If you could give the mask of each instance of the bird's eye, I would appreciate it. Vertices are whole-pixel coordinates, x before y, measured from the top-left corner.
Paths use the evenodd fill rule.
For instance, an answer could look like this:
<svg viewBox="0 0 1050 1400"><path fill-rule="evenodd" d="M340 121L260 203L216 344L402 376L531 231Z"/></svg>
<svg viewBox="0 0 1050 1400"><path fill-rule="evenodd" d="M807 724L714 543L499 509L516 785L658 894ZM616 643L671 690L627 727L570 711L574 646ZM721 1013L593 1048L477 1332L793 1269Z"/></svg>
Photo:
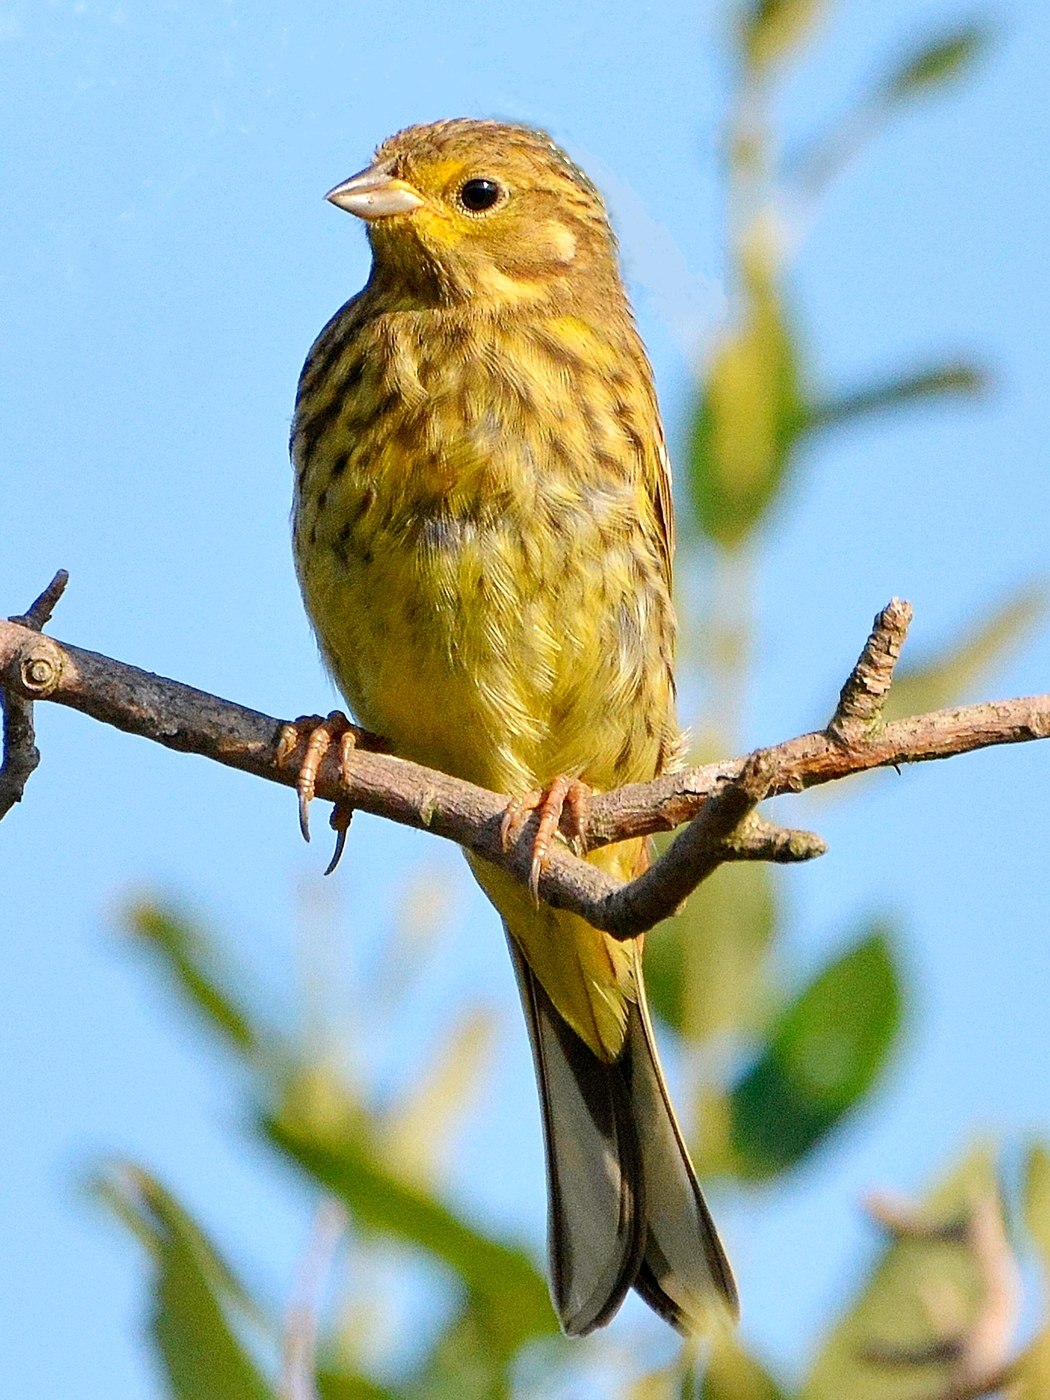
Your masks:
<svg viewBox="0 0 1050 1400"><path fill-rule="evenodd" d="M465 210L474 213L481 213L492 209L499 201L503 192L497 181L485 178L475 178L467 181L459 191L459 200Z"/></svg>

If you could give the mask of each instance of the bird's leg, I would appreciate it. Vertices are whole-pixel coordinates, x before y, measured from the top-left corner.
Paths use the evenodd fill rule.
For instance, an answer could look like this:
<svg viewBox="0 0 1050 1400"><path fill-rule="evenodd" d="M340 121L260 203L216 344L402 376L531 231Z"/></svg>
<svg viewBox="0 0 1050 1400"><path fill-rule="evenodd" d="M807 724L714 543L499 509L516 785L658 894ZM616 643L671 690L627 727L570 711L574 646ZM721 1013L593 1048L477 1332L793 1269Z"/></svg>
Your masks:
<svg viewBox="0 0 1050 1400"><path fill-rule="evenodd" d="M305 743L305 750L296 779L300 829L305 840L310 841L309 807L315 795L317 773L333 739L343 733L349 724L348 718L339 711L333 711L326 718L318 715L301 716L291 723L283 726L278 742L276 759L278 767L284 766L297 752L301 744Z"/></svg>
<svg viewBox="0 0 1050 1400"><path fill-rule="evenodd" d="M565 815L571 847L582 857L586 849L586 836L592 789L579 779L558 775L546 790L533 792L510 800L502 818L500 832L503 846L506 851L518 837L525 823L533 812L538 812L539 818L533 844L529 883L534 900L539 903L538 885L541 875L548 862L553 839Z"/></svg>
<svg viewBox="0 0 1050 1400"><path fill-rule="evenodd" d="M305 741L305 752L298 771L296 783L299 807L299 825L305 840L310 840L309 807L315 794L316 780L321 763L334 741L339 742L339 772L344 782L349 782L352 755L357 746L380 749L384 746L382 741L353 725L341 711L334 711L324 718L316 715L304 716L284 726L279 737L276 757L278 766L284 766ZM334 870L342 854L353 810L347 801L338 801L333 808L331 824L337 835L335 850L326 874Z"/></svg>

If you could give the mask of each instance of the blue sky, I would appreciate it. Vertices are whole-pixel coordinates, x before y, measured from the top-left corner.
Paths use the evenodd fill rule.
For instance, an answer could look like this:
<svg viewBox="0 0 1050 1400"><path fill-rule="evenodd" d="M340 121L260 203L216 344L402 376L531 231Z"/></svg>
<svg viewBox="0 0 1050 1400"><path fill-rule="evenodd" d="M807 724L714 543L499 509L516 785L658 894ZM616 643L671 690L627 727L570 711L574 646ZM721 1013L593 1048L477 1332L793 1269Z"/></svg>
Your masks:
<svg viewBox="0 0 1050 1400"><path fill-rule="evenodd" d="M367 274L362 232L320 198L394 128L459 113L542 122L606 185L673 441L680 439L690 365L725 312L716 154L726 85L723 5L485 4L405 5L1 0L0 62L4 195L0 209L0 610L21 612L60 565L73 576L54 635L285 716L334 704L301 611L289 557L286 438L297 372L314 333ZM506 1008L514 995L497 926L450 851L423 837L360 819L339 877L319 891L322 850L300 844L290 795L45 706L38 720L44 763L0 833L0 1096L7 1144L0 1160L0 1394L150 1397L159 1391L140 1341L144 1271L131 1243L78 1195L78 1180L105 1154L135 1156L158 1170L279 1296L290 1285L310 1215L268 1160L241 1147L231 1082L120 939L118 911L136 890L163 888L191 899L276 989L293 981L304 925L332 920L336 959L367 967L418 864L451 887L455 965L431 976L420 1023L433 1026L467 992ZM837 184L800 258L792 287L822 376L829 386L971 350L993 367L998 388L986 403L919 413L824 442L811 456L764 556L758 599L762 660L740 733L755 745L822 723L875 612L895 592L915 603L914 649L944 640L1014 586L1049 571L1050 313L1046 256L1049 10L1021 2L986 6L999 42L971 83L908 112ZM733 1203L726 1216L750 1336L772 1355L797 1363L868 1248L855 1202L872 1185L917 1189L975 1133L1050 1131L1047 793L1050 752L1028 745L870 783L862 800L810 809L833 853L787 880L792 952L814 967L857 920L878 909L906 915L903 955L918 998L897 1077L789 1192ZM823 40L784 86L782 108L796 137L813 131L920 34L971 13L945 0L833 3ZM454 1188L488 1222L542 1237L541 1160L524 1037L510 1035L489 1100L498 1133L463 1143ZM988 686L997 695L1050 689L1050 628L1043 628ZM391 1052L363 1038L357 1053L383 1067Z"/></svg>

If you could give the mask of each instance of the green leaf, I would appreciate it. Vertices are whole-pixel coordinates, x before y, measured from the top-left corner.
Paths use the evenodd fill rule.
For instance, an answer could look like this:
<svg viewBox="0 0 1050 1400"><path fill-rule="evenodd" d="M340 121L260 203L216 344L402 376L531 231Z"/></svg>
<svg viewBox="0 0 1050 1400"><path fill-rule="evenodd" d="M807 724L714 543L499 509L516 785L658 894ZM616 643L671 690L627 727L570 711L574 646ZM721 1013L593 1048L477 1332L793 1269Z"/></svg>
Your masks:
<svg viewBox="0 0 1050 1400"><path fill-rule="evenodd" d="M645 958L646 983L651 1004L662 1019L695 1045L717 1035L754 1033L766 1023L771 996L764 974L768 953L776 934L777 914L772 873L767 866L758 864L726 864L692 894L681 912L664 922L646 941Z"/></svg>
<svg viewBox="0 0 1050 1400"><path fill-rule="evenodd" d="M774 875L765 864L726 864L691 894L682 911L666 921L645 940L645 974L650 1003L660 1019L681 1035L693 1050L714 1042L724 1047L755 1036L767 1026L775 1000L769 977L769 954L779 928ZM730 1139L730 1107L721 1084L705 1077L698 1086L693 1118L697 1126L691 1145L695 1164L702 1177L734 1172L737 1166ZM657 838L657 847L669 845L669 838Z"/></svg>
<svg viewBox="0 0 1050 1400"><path fill-rule="evenodd" d="M382 1386L364 1377L339 1371L321 1370L317 1378L317 1390L320 1400L404 1400L404 1391L395 1391Z"/></svg>
<svg viewBox="0 0 1050 1400"><path fill-rule="evenodd" d="M469 1011L452 1027L445 1044L428 1054L424 1072L409 1094L385 1119L383 1133L387 1156L398 1162L401 1173L426 1185L432 1181L455 1129L469 1109L480 1078L488 1068L495 1026L493 1017L480 1010Z"/></svg>
<svg viewBox="0 0 1050 1400"><path fill-rule="evenodd" d="M1024 1351L1015 1368L1011 1370L1009 1389L996 1388L1009 1396L1009 1400L1045 1400L1050 1393L1050 1328L1044 1328Z"/></svg>
<svg viewBox="0 0 1050 1400"><path fill-rule="evenodd" d="M315 1130L303 1116L287 1106L279 1117L267 1118L262 1126L269 1139L349 1208L358 1226L398 1238L445 1262L465 1288L483 1326L487 1348L500 1359L509 1359L526 1340L557 1331L545 1281L524 1249L496 1241L472 1227L413 1181L404 1179L369 1134L368 1126L359 1116L354 1131Z"/></svg>
<svg viewBox="0 0 1050 1400"><path fill-rule="evenodd" d="M1037 1249L1045 1281L1050 1283L1050 1151L1040 1142L1029 1148L1024 1172L1023 1205L1025 1226ZM1010 1391L1011 1400L1041 1400L1050 1393L1050 1326L1045 1325L1026 1349L1019 1362Z"/></svg>
<svg viewBox="0 0 1050 1400"><path fill-rule="evenodd" d="M826 0L749 0L741 20L741 41L746 61L752 71L761 74L784 62L805 40L822 17L826 8Z"/></svg>
<svg viewBox="0 0 1050 1400"><path fill-rule="evenodd" d="M802 1400L920 1400L949 1393L960 1342L967 1337L979 1318L987 1287L987 1255L989 1244L1006 1260L1010 1259L993 1154L982 1146L974 1150L919 1207L884 1206L879 1213L897 1223L867 1285L832 1332L802 1390ZM981 1229L969 1229L979 1211Z"/></svg>
<svg viewBox="0 0 1050 1400"><path fill-rule="evenodd" d="M981 368L964 362L954 362L915 371L871 384L842 395L813 403L806 409L804 429L808 432L853 422L867 416L946 397L972 397L985 392L988 386L987 374Z"/></svg>
<svg viewBox="0 0 1050 1400"><path fill-rule="evenodd" d="M197 925L175 908L144 900L132 907L126 915L127 927L156 958L165 973L187 1003L202 1017L206 1024L241 1054L250 1054L259 1047L260 1036L255 1023L255 1015L234 989L243 980L223 965L214 942Z"/></svg>
<svg viewBox="0 0 1050 1400"><path fill-rule="evenodd" d="M97 1193L148 1247L154 1263L149 1331L174 1400L273 1400L274 1393L235 1330L233 1318L257 1320L258 1314L246 1292L199 1226L156 1180L137 1167L125 1164L95 1186Z"/></svg>
<svg viewBox="0 0 1050 1400"><path fill-rule="evenodd" d="M856 944L833 961L777 1018L764 1051L731 1092L731 1137L737 1168L744 1176L763 1179L792 1167L817 1145L869 1091L885 1067L902 1022L902 985L893 959L888 927L876 925Z"/></svg>
<svg viewBox="0 0 1050 1400"><path fill-rule="evenodd" d="M881 130L887 120L899 106L961 76L988 45L989 32L980 25L972 24L950 34L942 36L914 51L888 76L833 122L829 129L787 158L784 163L785 183L810 200L821 193Z"/></svg>
<svg viewBox="0 0 1050 1400"><path fill-rule="evenodd" d="M751 277L743 327L728 334L714 352L691 431L690 476L693 503L700 529L725 548L738 547L756 527L780 489L803 421L798 355L784 305L770 277L764 274Z"/></svg>
<svg viewBox="0 0 1050 1400"><path fill-rule="evenodd" d="M416 1375L403 1389L404 1400L509 1400L512 1390L506 1364L489 1346L485 1328L480 1325L476 1311L468 1309L463 1312L444 1333Z"/></svg>
<svg viewBox="0 0 1050 1400"><path fill-rule="evenodd" d="M882 86L881 97L887 103L904 101L922 95L948 82L962 77L987 48L991 37L990 31L982 24L972 22L958 29L941 35L912 52Z"/></svg>
<svg viewBox="0 0 1050 1400"><path fill-rule="evenodd" d="M1037 1248L1045 1275L1050 1281L1050 1151L1042 1143L1036 1143L1029 1151L1024 1172L1024 1219L1026 1227Z"/></svg>
<svg viewBox="0 0 1050 1400"><path fill-rule="evenodd" d="M1010 596L961 640L912 666L902 665L896 674L884 708L884 717L888 720L921 713L955 704L988 672L1022 641L1047 614L1047 588L1028 584Z"/></svg>

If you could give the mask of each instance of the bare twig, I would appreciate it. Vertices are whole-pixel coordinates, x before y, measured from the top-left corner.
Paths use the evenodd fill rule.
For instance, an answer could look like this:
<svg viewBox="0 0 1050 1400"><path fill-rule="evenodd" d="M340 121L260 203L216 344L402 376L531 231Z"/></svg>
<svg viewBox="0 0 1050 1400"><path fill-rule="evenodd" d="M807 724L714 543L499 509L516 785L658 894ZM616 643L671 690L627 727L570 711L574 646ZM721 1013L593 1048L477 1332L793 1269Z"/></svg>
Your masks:
<svg viewBox="0 0 1050 1400"><path fill-rule="evenodd" d="M875 618L872 631L851 673L842 689L836 710L828 726L828 733L848 747L864 737L880 720L883 707L913 614L911 605L895 597Z"/></svg>
<svg viewBox="0 0 1050 1400"><path fill-rule="evenodd" d="M56 573L49 584L35 600L25 614L12 616L9 621L29 628L40 633L50 620L56 607L64 592L69 580L68 570L60 569Z"/></svg>
<svg viewBox="0 0 1050 1400"><path fill-rule="evenodd" d="M799 861L821 854L825 845L812 833L785 831L758 820L752 809L762 797L794 792L873 768L944 758L988 746L1050 737L1050 694L934 712L882 725L877 718L910 610L894 602L883 612L845 688L831 729L793 738L756 754L674 773L593 796L587 834L588 849L697 822L639 880L625 887L559 844L540 880L540 895L550 904L574 911L616 936L629 938L675 907L684 895L723 861L747 859ZM55 642L15 623L0 623L0 673L9 696L28 701L49 699L180 751L196 753L291 788L304 755L304 742L290 752L279 747L285 722L102 656ZM528 823L506 852L499 832L507 797L405 760L359 747L353 755L349 782L341 778L337 747L319 763L316 795L451 839L528 882L535 823Z"/></svg>
<svg viewBox="0 0 1050 1400"><path fill-rule="evenodd" d="M36 746L31 704L9 694L6 689L0 687L0 708L3 718L3 757L0 766L0 819L20 800L29 778L40 762L40 753Z"/></svg>

